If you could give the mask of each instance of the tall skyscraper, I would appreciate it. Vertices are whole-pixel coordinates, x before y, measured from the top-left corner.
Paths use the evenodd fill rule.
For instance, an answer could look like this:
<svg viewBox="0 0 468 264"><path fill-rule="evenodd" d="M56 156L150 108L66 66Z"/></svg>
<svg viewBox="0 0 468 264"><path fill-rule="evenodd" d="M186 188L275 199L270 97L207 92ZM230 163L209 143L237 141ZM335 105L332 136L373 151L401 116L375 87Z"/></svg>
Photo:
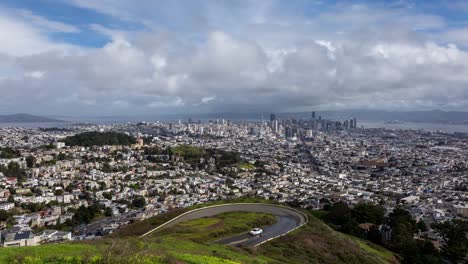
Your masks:
<svg viewBox="0 0 468 264"><path fill-rule="evenodd" d="M275 114L271 114L270 116L270 120L271 122L275 120L276 120L276 115Z"/></svg>
<svg viewBox="0 0 468 264"><path fill-rule="evenodd" d="M357 128L357 118L353 118L353 128Z"/></svg>
<svg viewBox="0 0 468 264"><path fill-rule="evenodd" d="M271 121L271 128L272 132L277 133L279 128L278 121L279 120L275 120Z"/></svg>
<svg viewBox="0 0 468 264"><path fill-rule="evenodd" d="M274 114L270 114L270 128L275 134L278 130L278 121L276 119L276 115Z"/></svg>
<svg viewBox="0 0 468 264"><path fill-rule="evenodd" d="M315 119L316 117L316 113L314 110L312 113L312 119Z"/></svg>
<svg viewBox="0 0 468 264"><path fill-rule="evenodd" d="M285 128L285 137L287 138L291 138L293 135L293 131L292 127L288 126L286 127Z"/></svg>

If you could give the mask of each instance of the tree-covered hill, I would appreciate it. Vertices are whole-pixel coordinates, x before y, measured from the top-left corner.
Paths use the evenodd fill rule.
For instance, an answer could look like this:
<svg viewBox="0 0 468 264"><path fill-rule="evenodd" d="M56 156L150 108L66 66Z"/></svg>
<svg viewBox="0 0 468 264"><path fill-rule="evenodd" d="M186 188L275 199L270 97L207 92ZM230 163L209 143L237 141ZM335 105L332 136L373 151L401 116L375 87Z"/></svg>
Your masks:
<svg viewBox="0 0 468 264"><path fill-rule="evenodd" d="M64 141L67 146L83 146L88 147L92 146L115 145L130 145L136 143L136 139L126 134L114 132L87 132L79 134L73 136L67 137Z"/></svg>

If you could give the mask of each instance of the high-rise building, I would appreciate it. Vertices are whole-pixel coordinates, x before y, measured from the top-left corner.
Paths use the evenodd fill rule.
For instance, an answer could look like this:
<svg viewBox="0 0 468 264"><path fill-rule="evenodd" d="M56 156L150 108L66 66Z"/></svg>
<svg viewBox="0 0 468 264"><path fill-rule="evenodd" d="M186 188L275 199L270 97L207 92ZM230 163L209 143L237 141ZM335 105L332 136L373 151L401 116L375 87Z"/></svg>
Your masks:
<svg viewBox="0 0 468 264"><path fill-rule="evenodd" d="M292 127L288 126L286 127L285 128L285 137L287 138L291 138L293 135L293 131Z"/></svg>
<svg viewBox="0 0 468 264"><path fill-rule="evenodd" d="M278 121L276 119L276 115L274 114L270 114L270 128L275 134L278 130Z"/></svg>
<svg viewBox="0 0 468 264"><path fill-rule="evenodd" d="M312 119L315 119L316 117L316 113L314 110L312 113Z"/></svg>
<svg viewBox="0 0 468 264"><path fill-rule="evenodd" d="M272 132L277 133L279 128L277 127L279 127L278 122L278 120L275 120L271 121L271 128Z"/></svg>
<svg viewBox="0 0 468 264"><path fill-rule="evenodd" d="M275 120L276 120L276 115L274 114L270 114L270 120L271 122Z"/></svg>
<svg viewBox="0 0 468 264"><path fill-rule="evenodd" d="M357 118L353 118L353 128L357 128Z"/></svg>

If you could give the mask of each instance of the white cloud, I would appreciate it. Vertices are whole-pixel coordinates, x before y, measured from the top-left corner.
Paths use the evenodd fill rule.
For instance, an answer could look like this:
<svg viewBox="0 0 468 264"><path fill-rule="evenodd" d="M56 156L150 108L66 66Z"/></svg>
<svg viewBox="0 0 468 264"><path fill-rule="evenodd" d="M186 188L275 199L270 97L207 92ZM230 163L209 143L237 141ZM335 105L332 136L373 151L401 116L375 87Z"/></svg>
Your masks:
<svg viewBox="0 0 468 264"><path fill-rule="evenodd" d="M66 32L74 31L75 28L61 23L50 21L26 11L19 12L21 16L14 16L17 12L7 12L7 10L0 8L0 54L4 54L16 57L47 52L53 50L60 50L65 51L71 49L72 45L54 42L49 39L43 29ZM24 18L25 16L31 18L33 23Z"/></svg>
<svg viewBox="0 0 468 264"><path fill-rule="evenodd" d="M389 109L446 108L468 109L468 52L456 46L436 43L422 29L440 29L446 26L443 18L430 15L414 15L408 11L375 9L365 6L339 7L306 20L299 15L292 18L268 2L257 9L229 3L234 13L241 15L238 25L225 27L225 20L210 12L217 11L224 14L222 5L212 7L192 20L203 21L195 27L201 28L194 40L185 32L148 28L135 32L110 29L100 25L91 25L91 29L111 37L111 41L102 47L85 49L71 47L50 41L40 28L47 27L51 30L71 31L62 25L36 22L43 25L32 25L7 16L0 16L0 54L9 59L0 64L0 91L6 103L0 107L23 107L35 106L49 112L59 108L72 113L84 111L135 113L149 111L182 111L201 112L306 110L312 108L384 108ZM138 19L133 7L126 8L129 2L75 0L81 5L117 16L123 14L129 19ZM463 32L447 32L446 39L458 43L464 43ZM153 4L144 1L140 9L149 9ZM217 21L224 21L221 27L211 27ZM103 11L112 2L113 9ZM279 21L270 21L278 14Z"/></svg>

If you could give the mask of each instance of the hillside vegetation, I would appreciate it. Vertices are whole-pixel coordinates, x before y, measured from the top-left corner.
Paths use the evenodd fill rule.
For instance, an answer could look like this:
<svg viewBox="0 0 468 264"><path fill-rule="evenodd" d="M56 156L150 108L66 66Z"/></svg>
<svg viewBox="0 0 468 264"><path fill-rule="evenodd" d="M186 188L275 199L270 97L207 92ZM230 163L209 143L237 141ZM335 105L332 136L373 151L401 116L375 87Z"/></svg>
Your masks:
<svg viewBox="0 0 468 264"><path fill-rule="evenodd" d="M112 132L86 132L65 138L64 142L68 146L80 146L89 147L93 146L114 145L130 145L136 143L136 139L128 135L122 133Z"/></svg>
<svg viewBox="0 0 468 264"><path fill-rule="evenodd" d="M219 239L245 232L256 226L270 225L276 221L273 216L261 213L233 212L210 217L188 221L162 231L153 233L143 239L136 236L167 220L167 215L157 216L144 222L145 230L134 230L135 224L122 229L117 235L98 240L23 248L14 248L0 249L0 263L162 263L175 264L190 263L194 264L217 263L234 264L239 263L254 264L271 263L275 264L290 263L398 263L397 259L391 252L373 244L335 231L311 215L307 225L286 236L274 240L256 248L241 248L214 243ZM136 231L133 235L131 230Z"/></svg>

